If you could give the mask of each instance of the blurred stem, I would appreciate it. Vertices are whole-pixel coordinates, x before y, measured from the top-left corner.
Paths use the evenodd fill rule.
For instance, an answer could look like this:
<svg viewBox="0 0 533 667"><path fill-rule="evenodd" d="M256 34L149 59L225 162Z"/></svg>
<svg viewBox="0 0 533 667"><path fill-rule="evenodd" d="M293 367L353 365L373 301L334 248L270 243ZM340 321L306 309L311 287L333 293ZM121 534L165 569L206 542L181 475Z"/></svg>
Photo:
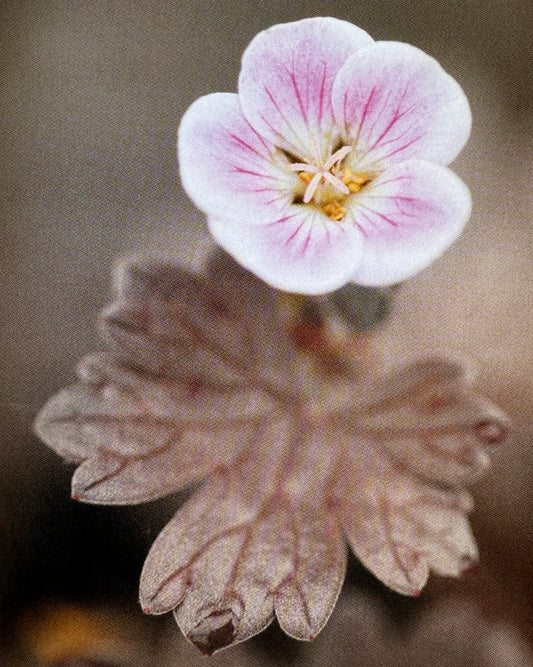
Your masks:
<svg viewBox="0 0 533 667"><path fill-rule="evenodd" d="M327 301L346 325L353 331L361 333L370 331L382 325L390 315L394 298L400 284L387 287L367 287L353 284L349 284L339 290L332 293L326 297Z"/></svg>

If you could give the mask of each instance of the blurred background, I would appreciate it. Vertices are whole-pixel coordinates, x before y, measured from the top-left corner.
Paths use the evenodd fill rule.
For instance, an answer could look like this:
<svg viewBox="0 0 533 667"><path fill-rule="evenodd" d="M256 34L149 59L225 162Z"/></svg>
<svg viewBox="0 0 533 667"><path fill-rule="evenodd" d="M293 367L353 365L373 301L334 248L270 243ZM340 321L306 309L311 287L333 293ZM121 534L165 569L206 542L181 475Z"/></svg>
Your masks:
<svg viewBox="0 0 533 667"><path fill-rule="evenodd" d="M510 414L516 426L512 441L494 457L492 472L473 488L477 506L472 519L482 558L480 567L463 582L433 579L419 600L405 600L381 588L353 559L339 608L317 642L308 648L284 637L275 625L260 638L210 661L214 665L308 665L529 665L527 644L533 640L533 204L533 6L529 0L392 0L223 2L212 0L91 0L0 0L0 82L2 94L0 173L2 192L0 199L0 627L5 665L191 665L204 662L180 637L172 619L144 619L137 605L137 579L151 542L176 509L177 498L134 508L90 507L70 501L70 468L32 436L31 424L36 411L52 393L73 380L76 360L98 346L94 317L110 297L110 272L115 258L135 250L153 250L191 258L205 239L205 222L180 188L175 157L175 134L181 115L200 94L235 90L243 50L256 33L272 24L327 14L356 23L377 39L407 41L431 53L461 83L471 102L474 119L473 137L453 167L472 189L475 210L465 234L438 262L399 290L392 317L375 339L385 366L427 351L451 351L476 360L480 367L479 387Z"/></svg>

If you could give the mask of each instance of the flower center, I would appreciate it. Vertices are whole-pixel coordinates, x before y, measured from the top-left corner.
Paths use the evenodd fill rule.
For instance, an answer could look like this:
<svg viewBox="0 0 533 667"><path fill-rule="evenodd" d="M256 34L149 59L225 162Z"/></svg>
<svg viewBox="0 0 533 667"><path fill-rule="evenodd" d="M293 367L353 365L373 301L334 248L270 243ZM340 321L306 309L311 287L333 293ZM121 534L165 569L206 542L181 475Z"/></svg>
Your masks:
<svg viewBox="0 0 533 667"><path fill-rule="evenodd" d="M343 146L330 156L325 163L321 165L308 163L291 163L288 168L298 173L299 179L307 185L302 200L304 204L315 203L329 217L334 221L341 221L346 213L346 209L343 205L349 195L359 192L371 179L365 174L354 173L349 167L341 167L344 159L352 149L350 146Z"/></svg>

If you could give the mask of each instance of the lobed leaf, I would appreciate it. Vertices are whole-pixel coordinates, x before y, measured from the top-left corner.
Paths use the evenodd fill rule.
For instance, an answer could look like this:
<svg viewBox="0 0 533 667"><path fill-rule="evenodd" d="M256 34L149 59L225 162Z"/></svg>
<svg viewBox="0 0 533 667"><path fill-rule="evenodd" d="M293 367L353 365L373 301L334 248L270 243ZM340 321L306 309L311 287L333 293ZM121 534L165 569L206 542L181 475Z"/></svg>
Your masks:
<svg viewBox="0 0 533 667"><path fill-rule="evenodd" d="M417 475L440 483L456 485L474 479L484 472L490 464L487 447L501 444L506 438L509 426L507 416L491 402L475 393L471 387L473 373L457 360L442 358L430 358L413 363L381 380L364 406L360 406L355 431L358 436L370 439L375 447L382 450L399 464Z"/></svg>
<svg viewBox="0 0 533 667"><path fill-rule="evenodd" d="M148 260L123 264L117 271L117 297L114 303L101 314L100 325L103 339L119 360L141 370L177 380L185 378L212 382L240 384L265 380L274 375L279 381L280 373L291 363L293 352L286 337L280 334L277 312L277 299L274 291L223 255L216 255L210 262L203 276L197 276L173 264L162 264Z"/></svg>
<svg viewBox="0 0 533 667"><path fill-rule="evenodd" d="M430 570L442 575L457 576L477 559L477 550L465 515L472 507L470 497L464 492L431 485L403 470L390 459L385 457L369 443L359 442L357 452L347 465L346 475L338 485L338 513L348 541L361 562L389 587L402 594L418 595L425 584Z"/></svg>
<svg viewBox="0 0 533 667"><path fill-rule="evenodd" d="M488 466L488 448L503 441L509 428L505 414L471 389L472 376L459 361L442 358L420 360L383 378L359 378L356 368L305 361L279 320L275 292L222 256L216 256L199 275L170 264L137 260L120 267L116 300L102 315L101 326L107 351L85 357L78 369L79 382L53 396L37 417L36 432L64 458L79 464L73 479L73 495L81 500L110 504L143 502L206 479L158 536L146 560L139 588L144 611L158 615L172 610L183 633L207 655L260 632L276 615L283 630L297 639L313 639L327 621L343 583L346 555L345 538L362 563L387 585L402 594L417 595L431 572L457 577L478 555L466 516L473 504L461 486Z"/></svg>
<svg viewBox="0 0 533 667"><path fill-rule="evenodd" d="M279 492L267 494L242 493L240 478L228 479L223 476L206 484L169 523L155 542L146 561L141 580L141 603L147 613L163 613L174 607L177 621L184 634L206 654L233 643L245 640L265 628L272 620L275 612L282 627L288 634L300 639L310 640L322 629L334 606L344 577L346 548L337 524L323 510L312 514L292 505Z"/></svg>

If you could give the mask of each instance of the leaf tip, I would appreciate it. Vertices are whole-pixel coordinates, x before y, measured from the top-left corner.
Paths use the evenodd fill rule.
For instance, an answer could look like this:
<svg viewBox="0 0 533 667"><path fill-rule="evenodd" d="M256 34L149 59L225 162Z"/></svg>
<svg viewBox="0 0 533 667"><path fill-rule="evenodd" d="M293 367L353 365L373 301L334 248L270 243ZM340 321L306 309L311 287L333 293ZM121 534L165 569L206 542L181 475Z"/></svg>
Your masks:
<svg viewBox="0 0 533 667"><path fill-rule="evenodd" d="M210 656L215 652L232 644L236 635L238 621L233 611L229 609L215 610L201 620L187 635L188 639L200 650L203 655Z"/></svg>
<svg viewBox="0 0 533 667"><path fill-rule="evenodd" d="M79 480L83 473L84 467L82 463L82 466L78 467L75 472L72 479L71 486L71 499L78 502L86 502L88 503L95 502L91 500L87 485L83 481Z"/></svg>
<svg viewBox="0 0 533 667"><path fill-rule="evenodd" d="M474 430L476 437L485 444L494 446L502 444L507 438L509 434L509 429L505 424L490 420L484 420L475 425Z"/></svg>
<svg viewBox="0 0 533 667"><path fill-rule="evenodd" d="M464 577L470 576L474 574L478 567L478 559L474 556L468 555L464 555L461 559L459 568L460 566L459 576Z"/></svg>
<svg viewBox="0 0 533 667"><path fill-rule="evenodd" d="M478 565L476 562L472 562L469 566L466 567L461 571L460 576L466 578L471 577L475 575L478 569Z"/></svg>

